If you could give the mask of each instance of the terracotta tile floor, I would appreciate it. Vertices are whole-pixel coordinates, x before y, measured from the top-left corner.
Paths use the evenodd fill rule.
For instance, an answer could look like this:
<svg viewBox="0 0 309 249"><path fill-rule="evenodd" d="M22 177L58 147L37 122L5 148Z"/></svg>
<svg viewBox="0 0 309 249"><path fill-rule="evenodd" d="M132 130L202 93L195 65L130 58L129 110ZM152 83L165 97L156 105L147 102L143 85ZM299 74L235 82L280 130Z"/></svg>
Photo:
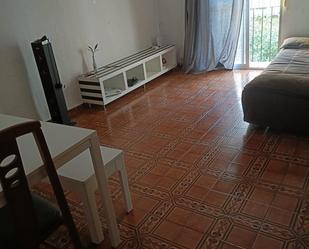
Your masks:
<svg viewBox="0 0 309 249"><path fill-rule="evenodd" d="M116 178L110 179L110 186L120 226L122 242L119 248L178 249L242 249L276 249L309 248L309 139L286 134L279 134L266 130L255 129L242 121L241 92L245 84L260 73L260 71L236 71L232 72L216 72L199 75L185 75L178 72L174 72L160 78L147 85L147 90L140 89L108 106L106 112L101 108L81 109L73 113L73 119L77 122L77 126L96 129L103 145L124 149L135 210L131 214L125 215L119 185ZM87 230L78 198L72 193L67 193L77 223L82 235L87 239ZM61 246L67 249L68 241L62 236ZM108 248L108 243L104 242L99 248ZM46 189L44 186L37 186L39 190ZM100 210L103 222L104 211Z"/></svg>

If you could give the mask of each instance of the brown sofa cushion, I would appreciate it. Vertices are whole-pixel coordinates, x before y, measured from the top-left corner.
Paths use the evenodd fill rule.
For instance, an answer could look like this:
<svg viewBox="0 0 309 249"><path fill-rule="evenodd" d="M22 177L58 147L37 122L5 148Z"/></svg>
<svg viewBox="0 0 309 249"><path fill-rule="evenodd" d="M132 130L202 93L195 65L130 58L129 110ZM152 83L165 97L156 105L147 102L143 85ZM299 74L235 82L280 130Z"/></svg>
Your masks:
<svg viewBox="0 0 309 249"><path fill-rule="evenodd" d="M309 78L308 76L289 74L262 74L253 80L245 87L245 91L264 91L268 93L275 93L286 96L309 99Z"/></svg>

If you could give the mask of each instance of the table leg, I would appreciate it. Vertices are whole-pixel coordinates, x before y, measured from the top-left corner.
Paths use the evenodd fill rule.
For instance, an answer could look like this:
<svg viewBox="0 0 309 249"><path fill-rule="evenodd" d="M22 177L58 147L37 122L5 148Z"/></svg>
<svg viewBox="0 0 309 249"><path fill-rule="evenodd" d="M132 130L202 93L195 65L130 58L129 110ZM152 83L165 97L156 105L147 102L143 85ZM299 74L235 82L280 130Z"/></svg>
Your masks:
<svg viewBox="0 0 309 249"><path fill-rule="evenodd" d="M122 193L125 200L126 205L126 209L127 213L131 212L133 209L133 208L129 186L127 173L124 161L123 155L120 156L122 157L118 159L117 164L118 162L118 167L117 167L119 171L118 172L120 180L121 187L122 189Z"/></svg>
<svg viewBox="0 0 309 249"><path fill-rule="evenodd" d="M103 166L103 162L101 154L100 145L96 134L92 136L90 143L91 143L90 150L91 155L95 173L97 178L98 188L102 199L102 203L106 217L111 243L113 247L117 247L120 243L120 235L113 206L108 186L107 176L105 170Z"/></svg>
<svg viewBox="0 0 309 249"><path fill-rule="evenodd" d="M96 244L100 244L104 239L101 222L99 217L98 210L95 198L95 191L97 188L96 184L91 183L82 188L80 188L80 195L83 202L86 217L87 221L87 225L91 236L91 241Z"/></svg>

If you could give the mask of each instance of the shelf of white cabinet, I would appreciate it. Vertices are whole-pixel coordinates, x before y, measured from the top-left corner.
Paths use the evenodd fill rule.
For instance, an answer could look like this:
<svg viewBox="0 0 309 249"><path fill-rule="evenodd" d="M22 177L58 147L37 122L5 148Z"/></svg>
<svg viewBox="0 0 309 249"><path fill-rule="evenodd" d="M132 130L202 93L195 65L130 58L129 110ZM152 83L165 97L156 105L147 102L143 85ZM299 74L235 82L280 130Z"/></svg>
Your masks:
<svg viewBox="0 0 309 249"><path fill-rule="evenodd" d="M167 45L169 46L153 47L142 51L102 67L97 70L97 72L90 72L79 78L79 83L82 99L84 103L102 105L104 106L110 103L136 89L142 86L154 79L176 67L177 66L176 53L176 49L174 45ZM106 96L106 92L111 89L119 89L119 94L112 96ZM128 85L128 80L131 80L135 83L131 86Z"/></svg>

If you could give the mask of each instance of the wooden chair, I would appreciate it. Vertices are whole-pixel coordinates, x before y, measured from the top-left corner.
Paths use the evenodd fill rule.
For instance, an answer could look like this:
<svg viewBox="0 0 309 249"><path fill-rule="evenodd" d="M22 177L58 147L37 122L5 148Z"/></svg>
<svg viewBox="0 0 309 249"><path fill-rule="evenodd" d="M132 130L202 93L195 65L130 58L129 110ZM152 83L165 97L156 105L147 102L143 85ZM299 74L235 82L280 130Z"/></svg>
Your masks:
<svg viewBox="0 0 309 249"><path fill-rule="evenodd" d="M16 125L0 131L0 181L6 202L6 205L0 209L0 249L38 249L40 244L50 235L50 233L63 223L67 225L71 239L76 249L82 248L79 236L71 215L69 208L47 145L42 131L40 122L35 121L25 123ZM23 166L16 139L28 133L32 133L35 139L37 145L49 179L58 203L60 211L47 201L36 195L31 194Z"/></svg>

